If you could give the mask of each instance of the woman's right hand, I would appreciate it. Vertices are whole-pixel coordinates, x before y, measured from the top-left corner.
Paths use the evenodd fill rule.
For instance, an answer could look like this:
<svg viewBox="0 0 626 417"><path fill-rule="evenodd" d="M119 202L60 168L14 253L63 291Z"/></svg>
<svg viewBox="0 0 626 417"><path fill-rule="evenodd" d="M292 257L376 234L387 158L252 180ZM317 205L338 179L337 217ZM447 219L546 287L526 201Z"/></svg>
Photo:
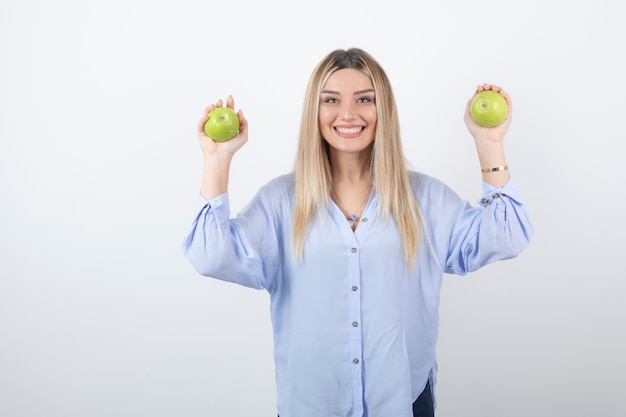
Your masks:
<svg viewBox="0 0 626 417"><path fill-rule="evenodd" d="M202 150L205 155L212 154L233 154L239 150L248 140L248 124L241 109L237 113L240 122L239 131L235 137L227 141L221 142L216 142L206 135L204 129L204 125L208 118L208 113L215 108L224 105L223 100L219 99L215 104L212 104L205 108L202 118L199 121L197 128L197 133L200 145ZM226 106L234 110L234 101L233 97L229 95L226 101Z"/></svg>

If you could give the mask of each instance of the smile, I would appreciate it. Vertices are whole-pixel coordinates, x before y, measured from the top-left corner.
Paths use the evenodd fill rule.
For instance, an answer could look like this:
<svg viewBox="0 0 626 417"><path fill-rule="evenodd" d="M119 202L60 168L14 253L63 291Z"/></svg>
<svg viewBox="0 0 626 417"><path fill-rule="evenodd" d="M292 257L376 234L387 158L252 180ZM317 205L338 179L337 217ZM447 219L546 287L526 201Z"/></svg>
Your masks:
<svg viewBox="0 0 626 417"><path fill-rule="evenodd" d="M339 127L335 127L335 128L338 133L345 134L355 134L361 132L363 129L363 127L355 127L347 128Z"/></svg>

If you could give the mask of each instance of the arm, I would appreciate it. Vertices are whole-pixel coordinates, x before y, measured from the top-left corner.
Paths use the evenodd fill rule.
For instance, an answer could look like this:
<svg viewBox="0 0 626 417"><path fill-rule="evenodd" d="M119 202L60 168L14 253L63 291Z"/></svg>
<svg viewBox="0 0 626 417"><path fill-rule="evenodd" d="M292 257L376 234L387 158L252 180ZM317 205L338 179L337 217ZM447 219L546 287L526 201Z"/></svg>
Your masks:
<svg viewBox="0 0 626 417"><path fill-rule="evenodd" d="M238 112L240 123L239 133L232 139L224 142L217 142L208 137L203 128L211 110L224 104L221 99L215 103L207 107L197 125L197 134L203 154L204 168L195 219L182 245L185 256L200 274L254 288L262 288L265 280L262 260L258 254L262 235L259 230L265 231L266 225L263 207L259 204L249 205L247 219L252 226L244 224L237 226L231 218L228 194L229 171L233 155L248 141L248 125L242 111ZM230 95L225 105L234 109L234 100Z"/></svg>
<svg viewBox="0 0 626 417"><path fill-rule="evenodd" d="M458 198L455 194L448 192L443 206L435 209L435 213L442 213L450 209L450 217L445 216L446 220L440 228L444 235L438 238L443 242L449 242L445 259L445 272L455 274L464 275L496 261L508 259L516 257L527 247L534 232L527 209L515 187L512 178L502 187L495 187L483 182L483 195L478 202L479 206L474 207Z"/></svg>
<svg viewBox="0 0 626 417"><path fill-rule="evenodd" d="M239 133L233 139L223 142L216 142L209 138L204 131L204 125L208 118L208 113L215 108L224 105L221 99L206 108L197 126L197 134L203 154L204 165L200 193L206 200L210 200L228 191L229 171L233 155L248 141L248 125L241 109L238 112L240 123ZM228 96L226 106L234 109L234 100L232 96Z"/></svg>
<svg viewBox="0 0 626 417"><path fill-rule="evenodd" d="M512 103L507 93L500 87L489 84L479 85L474 94L467 103L465 111L464 120L470 133L474 138L481 169L494 167L507 166L504 149L503 141L512 119ZM489 89L500 93L506 100L508 107L508 113L506 118L500 125L489 128L483 127L477 124L473 119L470 112L471 103L476 94L484 90L489 90ZM483 181L492 186L497 188L501 188L508 182L510 175L508 170L501 171L483 172Z"/></svg>
<svg viewBox="0 0 626 417"><path fill-rule="evenodd" d="M182 244L183 254L200 275L240 284L244 286L258 289L269 288L274 280L278 268L279 256L278 237L275 229L272 198L261 189L235 218L231 217L228 192L208 201L199 195L195 218Z"/></svg>

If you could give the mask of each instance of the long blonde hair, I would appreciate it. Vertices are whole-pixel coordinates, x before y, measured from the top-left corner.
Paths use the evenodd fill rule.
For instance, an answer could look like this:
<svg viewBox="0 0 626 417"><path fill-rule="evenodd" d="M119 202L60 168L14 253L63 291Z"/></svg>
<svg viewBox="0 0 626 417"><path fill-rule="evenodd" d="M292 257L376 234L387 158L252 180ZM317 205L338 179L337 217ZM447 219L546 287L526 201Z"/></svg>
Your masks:
<svg viewBox="0 0 626 417"><path fill-rule="evenodd" d="M319 103L321 90L332 73L340 69L351 68L360 70L371 79L376 95L377 120L374 144L371 156L371 167L379 204L379 209L383 216L388 217L390 213L397 223L401 234L405 258L409 265L413 264L418 248L422 231L422 215L410 182L405 158L403 154L398 116L395 99L390 82L380 64L369 53L357 48L337 49L328 54L313 70L306 89L295 166L295 199L292 249L295 256L301 260L309 226L318 211L327 209L329 203L332 184L332 175L328 153L328 145L321 135L318 118Z"/></svg>

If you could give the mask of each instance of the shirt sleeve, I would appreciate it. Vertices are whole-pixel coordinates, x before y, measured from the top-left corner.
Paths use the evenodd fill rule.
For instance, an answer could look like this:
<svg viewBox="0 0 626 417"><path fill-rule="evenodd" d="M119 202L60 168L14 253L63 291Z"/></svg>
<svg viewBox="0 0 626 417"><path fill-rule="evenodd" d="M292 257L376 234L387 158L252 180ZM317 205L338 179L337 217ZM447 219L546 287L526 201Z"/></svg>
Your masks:
<svg viewBox="0 0 626 417"><path fill-rule="evenodd" d="M276 273L277 263L277 238L268 208L263 203L261 197L258 193L236 218L231 218L228 192L209 200L199 196L197 200L196 214L189 231L182 243L183 254L201 275L207 276L257 289L268 289Z"/></svg>
<svg viewBox="0 0 626 417"><path fill-rule="evenodd" d="M500 189L483 182L483 194L477 203L477 207L466 204L461 210L452 228L449 247L445 264L445 272L462 275L476 270L492 262L516 257L527 247L534 232L526 207L523 203L511 179Z"/></svg>

